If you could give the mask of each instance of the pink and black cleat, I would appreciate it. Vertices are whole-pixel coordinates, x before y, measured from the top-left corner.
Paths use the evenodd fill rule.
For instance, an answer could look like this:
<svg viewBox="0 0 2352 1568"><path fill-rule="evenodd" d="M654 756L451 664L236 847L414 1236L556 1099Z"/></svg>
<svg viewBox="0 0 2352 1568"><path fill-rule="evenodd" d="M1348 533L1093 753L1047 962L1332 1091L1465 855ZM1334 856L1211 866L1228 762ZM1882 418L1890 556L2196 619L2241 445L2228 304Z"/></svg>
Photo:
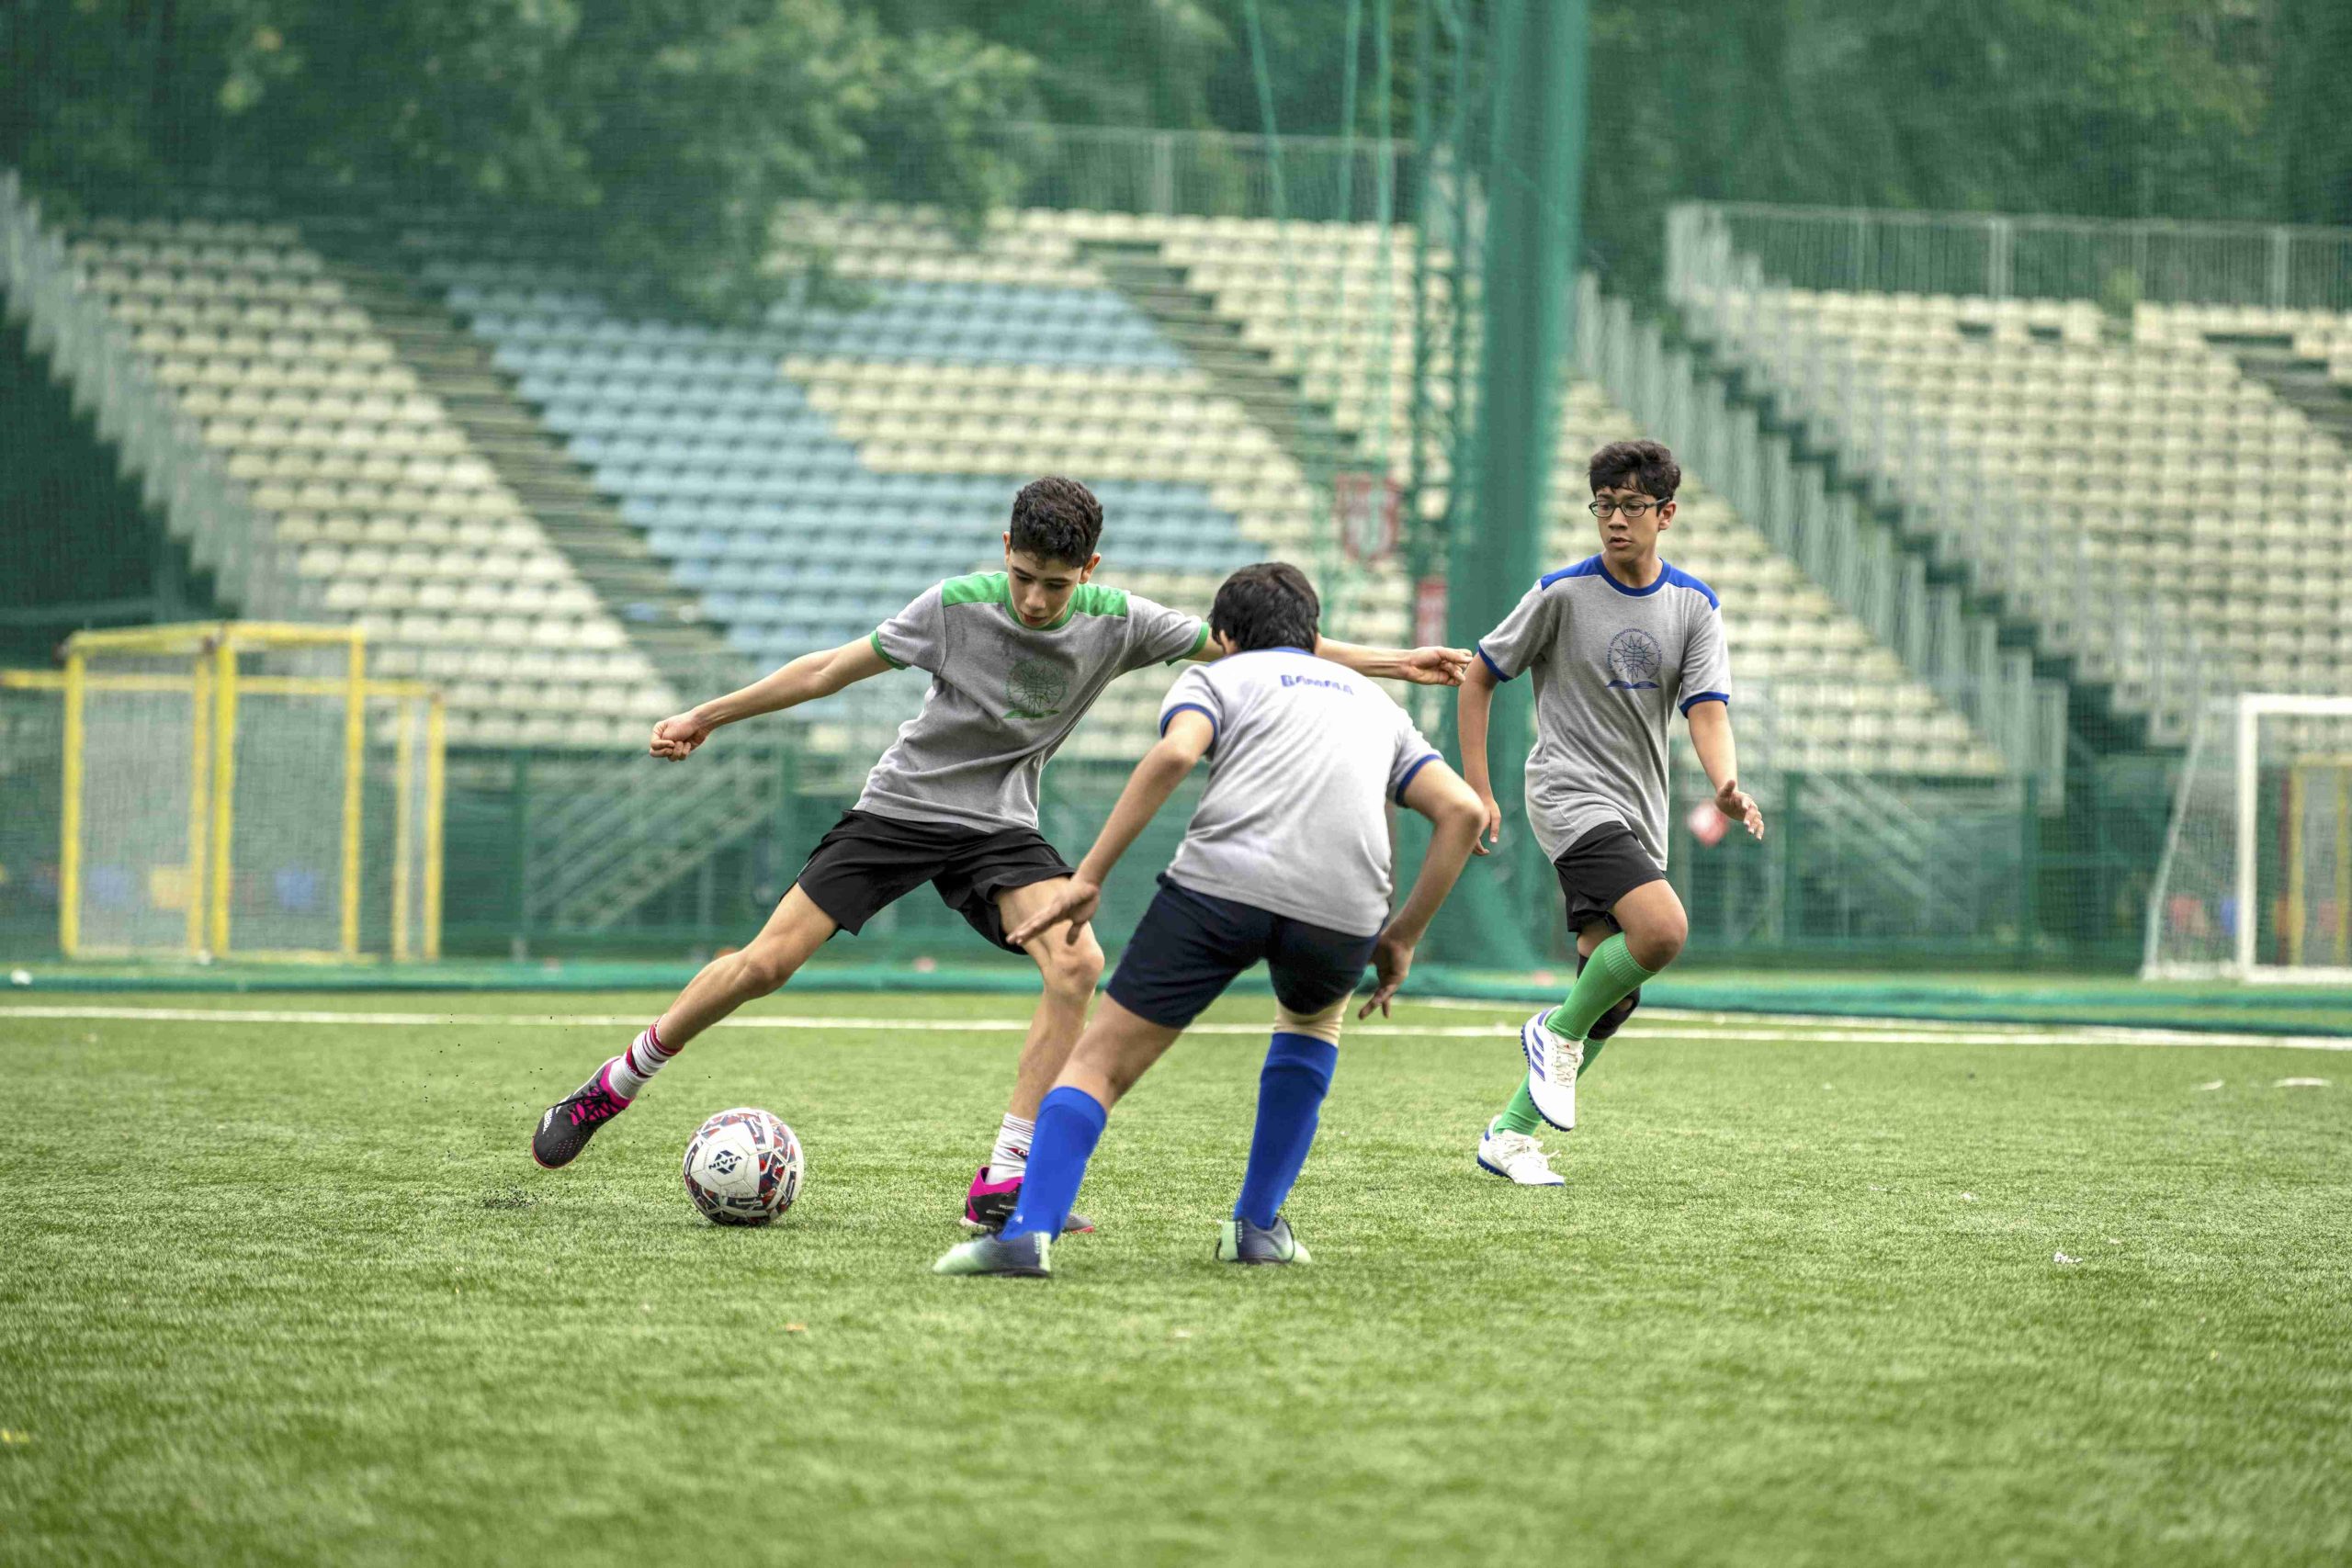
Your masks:
<svg viewBox="0 0 2352 1568"><path fill-rule="evenodd" d="M533 1158L542 1168L555 1169L569 1164L583 1149L601 1125L627 1109L630 1102L611 1091L607 1078L611 1064L608 1060L592 1077L572 1094L546 1110L531 1141Z"/></svg>
<svg viewBox="0 0 2352 1568"><path fill-rule="evenodd" d="M967 1230L992 1233L1001 1230L1012 1215L1017 1205L1023 1181L1018 1178L998 1182L989 1181L989 1168L984 1164L977 1172L967 1195L961 1224ZM1074 1212L1067 1216L1062 1234L1091 1233L1096 1228L1091 1219Z"/></svg>

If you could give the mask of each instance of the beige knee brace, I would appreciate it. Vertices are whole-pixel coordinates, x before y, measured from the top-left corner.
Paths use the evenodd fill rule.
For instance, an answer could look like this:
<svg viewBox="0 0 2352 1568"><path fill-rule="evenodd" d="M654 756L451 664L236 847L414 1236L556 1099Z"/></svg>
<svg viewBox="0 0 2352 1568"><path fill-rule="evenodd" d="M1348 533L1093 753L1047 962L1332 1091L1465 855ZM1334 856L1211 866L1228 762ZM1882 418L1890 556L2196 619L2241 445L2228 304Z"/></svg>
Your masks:
<svg viewBox="0 0 2352 1568"><path fill-rule="evenodd" d="M1344 996L1313 1015L1298 1014L1278 1002L1277 1032L1301 1034L1320 1040L1337 1046L1350 998Z"/></svg>

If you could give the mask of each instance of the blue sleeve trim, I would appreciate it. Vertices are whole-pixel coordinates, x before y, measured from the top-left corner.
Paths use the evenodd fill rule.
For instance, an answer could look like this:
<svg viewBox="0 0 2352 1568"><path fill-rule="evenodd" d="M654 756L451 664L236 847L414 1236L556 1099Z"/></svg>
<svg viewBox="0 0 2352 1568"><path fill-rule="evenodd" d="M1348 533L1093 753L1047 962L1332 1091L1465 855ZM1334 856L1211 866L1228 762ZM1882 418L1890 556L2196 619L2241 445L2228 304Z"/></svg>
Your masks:
<svg viewBox="0 0 2352 1568"><path fill-rule="evenodd" d="M1693 706L1709 701L1724 703L1727 706L1730 699L1728 694L1718 692L1708 691L1690 694L1680 703L1680 710L1686 716Z"/></svg>
<svg viewBox="0 0 2352 1568"><path fill-rule="evenodd" d="M1662 575L1664 580L1698 592L1706 599L1712 609L1720 609L1720 598L1710 586L1696 577L1669 564L1665 564Z"/></svg>
<svg viewBox="0 0 2352 1568"><path fill-rule="evenodd" d="M1433 761L1441 761L1440 754L1433 751L1416 760L1406 771L1396 786L1395 798L1398 805L1403 805L1405 793L1413 780L1425 766Z"/></svg>
<svg viewBox="0 0 2352 1568"><path fill-rule="evenodd" d="M1170 725L1178 714L1186 711L1197 712L1209 719L1212 727L1212 739L1209 750L1212 754L1222 733L1216 715L1204 705L1194 703L1182 703L1170 707L1160 716L1159 734L1164 737Z"/></svg>
<svg viewBox="0 0 2352 1568"><path fill-rule="evenodd" d="M1504 671L1486 651L1481 643L1475 648L1479 658L1493 674L1498 682L1506 682L1515 677Z"/></svg>
<svg viewBox="0 0 2352 1568"><path fill-rule="evenodd" d="M1564 580L1595 575L1607 576L1600 556L1596 554L1568 567L1557 570L1540 578L1538 589L1547 589L1555 583Z"/></svg>

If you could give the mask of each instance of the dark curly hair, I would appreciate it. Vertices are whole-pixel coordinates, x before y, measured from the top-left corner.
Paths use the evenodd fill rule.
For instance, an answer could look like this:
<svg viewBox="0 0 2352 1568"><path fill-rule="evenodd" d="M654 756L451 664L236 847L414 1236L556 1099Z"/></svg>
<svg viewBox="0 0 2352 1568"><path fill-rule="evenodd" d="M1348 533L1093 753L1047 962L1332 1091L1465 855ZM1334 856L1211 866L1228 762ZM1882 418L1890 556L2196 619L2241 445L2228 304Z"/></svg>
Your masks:
<svg viewBox="0 0 2352 1568"><path fill-rule="evenodd" d="M1681 481L1682 473L1669 448L1652 440L1611 442L1592 454L1589 472L1590 490L1596 494L1606 489L1631 488L1662 502L1673 500Z"/></svg>
<svg viewBox="0 0 2352 1568"><path fill-rule="evenodd" d="M1083 484L1063 477L1045 477L1030 482L1018 492L1013 504L1010 530L1010 548L1048 561L1082 567L1095 555L1104 521L1100 501Z"/></svg>
<svg viewBox="0 0 2352 1568"><path fill-rule="evenodd" d="M1320 601L1311 582L1298 568L1284 562L1261 562L1236 570L1218 588L1208 616L1211 628L1225 637L1232 651L1289 647L1313 651L1317 644Z"/></svg>

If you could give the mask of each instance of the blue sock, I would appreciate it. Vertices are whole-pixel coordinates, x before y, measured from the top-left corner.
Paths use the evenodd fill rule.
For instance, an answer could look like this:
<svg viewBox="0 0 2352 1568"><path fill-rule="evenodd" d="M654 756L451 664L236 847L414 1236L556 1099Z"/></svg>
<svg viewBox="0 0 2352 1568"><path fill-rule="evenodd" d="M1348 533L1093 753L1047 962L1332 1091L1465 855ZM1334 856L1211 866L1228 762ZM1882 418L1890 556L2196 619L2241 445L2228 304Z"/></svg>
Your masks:
<svg viewBox="0 0 2352 1568"><path fill-rule="evenodd" d="M1260 1097L1251 1148L1234 1216L1261 1227L1271 1226L1301 1170L1318 1125L1320 1107L1331 1081L1337 1060L1337 1046L1311 1036L1275 1032L1261 1071Z"/></svg>
<svg viewBox="0 0 2352 1568"><path fill-rule="evenodd" d="M1040 1106L1024 1175L1014 1213L1001 1233L1007 1238L1035 1233L1057 1237L1074 1204L1091 1158L1105 1125L1107 1112L1102 1104L1082 1090L1064 1086L1048 1092Z"/></svg>

